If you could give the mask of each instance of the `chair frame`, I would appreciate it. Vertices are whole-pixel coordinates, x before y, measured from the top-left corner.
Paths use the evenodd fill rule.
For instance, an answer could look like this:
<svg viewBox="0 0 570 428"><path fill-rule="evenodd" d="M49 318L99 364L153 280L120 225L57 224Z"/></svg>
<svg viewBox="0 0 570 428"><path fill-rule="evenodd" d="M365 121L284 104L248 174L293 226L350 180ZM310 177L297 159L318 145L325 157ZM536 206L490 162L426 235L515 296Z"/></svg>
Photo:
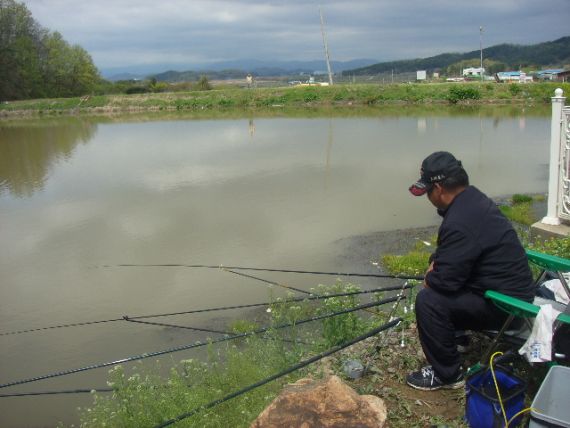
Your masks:
<svg viewBox="0 0 570 428"><path fill-rule="evenodd" d="M474 372L486 364L499 342L505 335L505 333L515 318L522 318L532 327L531 319L535 318L540 310L540 306L506 295L496 291L489 290L485 292L485 297L489 299L499 308L509 315L487 349L480 363L469 369L469 372ZM563 258L542 253L527 248L526 252L529 262L534 264L542 269L535 283L538 286L544 279L548 272L554 272L570 299L570 288L566 280L562 274L564 272L570 272L570 260ZM554 331L563 323L570 324L570 304L567 304L564 312L559 314L553 327Z"/></svg>

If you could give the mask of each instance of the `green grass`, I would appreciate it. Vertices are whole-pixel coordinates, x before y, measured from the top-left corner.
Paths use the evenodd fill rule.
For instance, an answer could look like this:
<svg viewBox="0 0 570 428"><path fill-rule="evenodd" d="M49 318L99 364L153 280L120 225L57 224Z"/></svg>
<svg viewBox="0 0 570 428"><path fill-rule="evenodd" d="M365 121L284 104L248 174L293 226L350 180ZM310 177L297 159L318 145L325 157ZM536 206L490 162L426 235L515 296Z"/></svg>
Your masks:
<svg viewBox="0 0 570 428"><path fill-rule="evenodd" d="M501 205L499 208L503 214L512 222L520 224L520 225L529 226L538 220L533 210L533 202L543 200L543 196L532 197L528 195L520 194L515 194L510 198L511 205Z"/></svg>
<svg viewBox="0 0 570 428"><path fill-rule="evenodd" d="M362 334L371 327L369 322L360 317L355 311L338 316L324 319L322 336L324 340L324 347L329 348L340 344ZM318 315L337 312L354 307L359 305L359 298L356 294L351 296L337 297L324 300L322 305L317 310ZM339 283L332 287L327 287L321 286L317 288L316 293L321 295L360 291L360 287L349 283Z"/></svg>
<svg viewBox="0 0 570 428"><path fill-rule="evenodd" d="M199 91L169 92L122 95L113 94L93 96L83 103L79 98L48 99L17 101L0 104L0 113L13 114L29 111L37 113L92 112L94 108L100 109L127 110L135 108L145 110L159 109L166 110L239 109L245 108L256 109L277 106L302 108L320 106L388 106L392 104L408 104L431 105L453 104L464 105L497 103L508 104L548 104L557 87L561 87L566 93L570 93L570 83L536 83L518 86L490 83L483 84L476 82L466 83L378 84L340 84L327 87L287 87L247 89L221 86L208 91Z"/></svg>
<svg viewBox="0 0 570 428"><path fill-rule="evenodd" d="M402 255L386 254L381 257L381 262L390 274L397 275L401 275L420 276L424 274L428 267L430 254L435 250L435 237L433 237L431 241L427 244L422 241L417 242L412 250Z"/></svg>
<svg viewBox="0 0 570 428"><path fill-rule="evenodd" d="M372 316L362 317L354 312L312 323L306 328L295 327L287 329L271 330L265 335L256 335L234 341L208 345L208 360L188 359L174 363L166 379L158 362L152 369L140 363L129 369L119 365L109 372L108 384L114 389L111 394L93 393L93 405L80 410L81 426L85 428L96 427L134 427L153 426L204 405L232 393L292 366L308 356L350 339L380 323L382 319ZM247 427L281 390L283 385L306 375L309 368L295 372L210 409L201 411L176 425L184 427ZM358 304L358 297L330 298L319 303L306 301L294 302L287 299L276 299L267 311L269 325L291 323L314 316L350 308ZM314 289L313 293L328 294L360 290L356 285L339 282L331 286L321 285ZM236 332L251 331L259 327L255 321L241 320L231 323L231 329Z"/></svg>
<svg viewBox="0 0 570 428"><path fill-rule="evenodd" d="M568 259L570 259L570 237L566 237L564 238L552 238L545 240L541 240L539 239L534 242L529 244L528 248L541 252L552 255Z"/></svg>
<svg viewBox="0 0 570 428"><path fill-rule="evenodd" d="M533 199L531 196L522 194L514 194L511 199L514 206L515 205L525 203L530 203L534 200Z"/></svg>
<svg viewBox="0 0 570 428"><path fill-rule="evenodd" d="M503 215L513 222L528 226L532 225L536 220L536 219L531 209L533 204L526 202L525 203L521 203L510 206L508 205L503 205L499 207Z"/></svg>
<svg viewBox="0 0 570 428"><path fill-rule="evenodd" d="M159 365L153 370L146 369L140 364L127 371L123 366L117 366L110 371L108 384L114 389L112 394L94 394L94 406L80 410L82 427L150 427L199 407L282 370L296 361L292 353L283 348L283 342L263 340L252 336L240 345L229 343L219 350L210 349L209 360L204 362L194 359L183 360L172 368L166 382L161 375ZM295 373L277 382L273 382L211 409L202 411L196 415L181 422L176 426L191 427L247 427L280 390L283 382L292 381L303 373Z"/></svg>
<svg viewBox="0 0 570 428"><path fill-rule="evenodd" d="M447 98L450 103L455 104L461 101L472 100L479 100L482 96L479 87L471 85L458 85L450 87L448 93Z"/></svg>

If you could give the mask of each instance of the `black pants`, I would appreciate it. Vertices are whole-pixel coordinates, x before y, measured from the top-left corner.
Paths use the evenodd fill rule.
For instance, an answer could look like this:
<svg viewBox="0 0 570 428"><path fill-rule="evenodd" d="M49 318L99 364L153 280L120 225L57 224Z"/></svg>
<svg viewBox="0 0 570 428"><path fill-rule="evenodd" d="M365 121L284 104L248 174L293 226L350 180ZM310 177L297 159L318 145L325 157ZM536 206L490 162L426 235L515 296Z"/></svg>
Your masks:
<svg viewBox="0 0 570 428"><path fill-rule="evenodd" d="M428 362L432 365L437 376L444 381L452 378L457 375L461 363L455 340L455 330L476 330L499 329L507 318L507 314L498 309L490 300L470 292L461 292L449 294L443 294L428 288L424 288L417 294L415 310L420 341Z"/></svg>

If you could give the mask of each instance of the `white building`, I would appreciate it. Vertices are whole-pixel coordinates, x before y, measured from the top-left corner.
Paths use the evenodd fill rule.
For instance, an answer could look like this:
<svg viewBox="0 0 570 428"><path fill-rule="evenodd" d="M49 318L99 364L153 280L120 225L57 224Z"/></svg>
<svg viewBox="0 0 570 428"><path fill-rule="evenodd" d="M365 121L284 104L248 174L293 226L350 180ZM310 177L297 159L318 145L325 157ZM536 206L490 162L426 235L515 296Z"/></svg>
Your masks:
<svg viewBox="0 0 570 428"><path fill-rule="evenodd" d="M485 73L485 69L484 68L476 67L472 67L468 68L464 68L462 73L463 77L479 77L479 78Z"/></svg>
<svg viewBox="0 0 570 428"><path fill-rule="evenodd" d="M500 72L496 74L496 80L500 82L505 82L510 83L514 82L525 83L529 83L533 81L532 76L525 75L526 73L518 71L508 71L506 72Z"/></svg>

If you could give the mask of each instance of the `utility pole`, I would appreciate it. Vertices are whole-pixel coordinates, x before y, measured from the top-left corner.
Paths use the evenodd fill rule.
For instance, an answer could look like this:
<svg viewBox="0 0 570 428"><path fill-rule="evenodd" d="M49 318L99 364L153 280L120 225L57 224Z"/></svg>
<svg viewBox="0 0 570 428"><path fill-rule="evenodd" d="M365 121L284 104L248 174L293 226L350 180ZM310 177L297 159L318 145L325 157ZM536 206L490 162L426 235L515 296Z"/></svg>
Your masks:
<svg viewBox="0 0 570 428"><path fill-rule="evenodd" d="M329 80L329 84L332 86L333 85L332 70L331 70L329 54L327 41L325 32L324 27L324 23L322 11L319 5L320 20L321 24L321 29L323 40L324 45L326 62L327 66Z"/></svg>
<svg viewBox="0 0 570 428"><path fill-rule="evenodd" d="M483 28L484 27L480 26L480 77L482 82L483 80L483 61L482 42L482 38Z"/></svg>

